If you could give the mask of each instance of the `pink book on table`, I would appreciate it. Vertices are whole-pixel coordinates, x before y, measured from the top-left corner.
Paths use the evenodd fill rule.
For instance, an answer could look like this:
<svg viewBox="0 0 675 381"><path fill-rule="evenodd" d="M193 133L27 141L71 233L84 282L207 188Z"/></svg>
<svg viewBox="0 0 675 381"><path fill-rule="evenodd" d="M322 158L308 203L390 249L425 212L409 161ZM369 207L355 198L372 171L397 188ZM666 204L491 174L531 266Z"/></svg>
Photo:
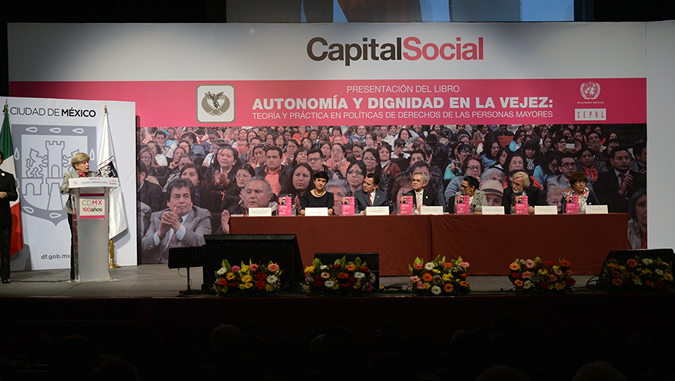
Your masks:
<svg viewBox="0 0 675 381"><path fill-rule="evenodd" d="M515 201L515 214L529 214L528 207L528 196L516 196Z"/></svg>
<svg viewBox="0 0 675 381"><path fill-rule="evenodd" d="M457 195L456 198L456 214L461 215L465 215L470 214L470 205L469 196L465 195Z"/></svg>
<svg viewBox="0 0 675 381"><path fill-rule="evenodd" d="M399 215L412 215L413 213L413 197L411 196L401 196L400 200L399 201Z"/></svg>
<svg viewBox="0 0 675 381"><path fill-rule="evenodd" d="M351 216L355 215L355 204L354 197L345 197L343 198L342 199L342 205L341 209L342 211L341 215L344 216Z"/></svg>
<svg viewBox="0 0 675 381"><path fill-rule="evenodd" d="M293 215L292 210L293 206L292 197L280 197L279 199L278 214L280 216L291 216Z"/></svg>
<svg viewBox="0 0 675 381"><path fill-rule="evenodd" d="M579 204L578 197L579 196L575 195L569 196L570 195L566 196L566 214L579 214Z"/></svg>

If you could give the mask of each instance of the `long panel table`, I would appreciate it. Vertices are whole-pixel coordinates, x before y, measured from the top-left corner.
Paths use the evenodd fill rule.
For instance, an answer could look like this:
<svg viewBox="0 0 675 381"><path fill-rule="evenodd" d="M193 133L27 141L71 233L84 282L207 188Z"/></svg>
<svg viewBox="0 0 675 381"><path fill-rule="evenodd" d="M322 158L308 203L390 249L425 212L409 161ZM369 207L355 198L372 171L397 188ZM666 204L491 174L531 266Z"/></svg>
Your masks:
<svg viewBox="0 0 675 381"><path fill-rule="evenodd" d="M454 258L460 256L471 264L470 275L504 275L508 273L508 265L516 258L540 258L556 261L560 256L572 261L572 270L578 274L598 274L605 258L610 251L628 249L627 230L628 214L607 214L603 215L570 215L494 216L472 215L402 216L258 217L231 217L230 222L230 234L296 234L304 266L309 265L317 252L339 253L348 252L378 252L380 257L380 276L401 276L409 274L408 267L417 256L427 261L438 255Z"/></svg>

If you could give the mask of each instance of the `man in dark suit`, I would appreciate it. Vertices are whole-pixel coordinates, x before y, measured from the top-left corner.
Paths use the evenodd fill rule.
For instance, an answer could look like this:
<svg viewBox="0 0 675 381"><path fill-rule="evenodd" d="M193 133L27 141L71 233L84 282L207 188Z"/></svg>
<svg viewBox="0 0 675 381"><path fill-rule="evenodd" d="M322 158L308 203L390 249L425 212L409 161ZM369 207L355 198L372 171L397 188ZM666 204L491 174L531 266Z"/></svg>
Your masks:
<svg viewBox="0 0 675 381"><path fill-rule="evenodd" d="M149 227L142 241L142 263L168 263L168 252L171 247L184 247L201 246L205 244L204 235L212 233L211 214L208 210L197 207L193 205L194 190L192 182L188 179L178 178L168 185L167 193L169 197L167 204L168 208L152 214Z"/></svg>
<svg viewBox="0 0 675 381"><path fill-rule="evenodd" d="M18 194L16 190L16 182L14 176L10 173L0 170L0 255L1 259L0 264L0 276L3 283L10 283L10 252L12 225L12 219L10 202L18 199ZM0 166L4 160L4 154L0 151Z"/></svg>
<svg viewBox="0 0 675 381"><path fill-rule="evenodd" d="M440 206L437 193L431 189L426 189L428 182L427 174L423 172L416 172L413 174L412 185L413 190L402 194L405 196L413 196L413 205L415 214L419 214L422 206Z"/></svg>
<svg viewBox="0 0 675 381"><path fill-rule="evenodd" d="M504 206L506 214L515 214L515 206L516 202L515 197L520 196L528 196L528 214L534 214L534 205L544 205L544 204L540 190L535 186L531 186L529 175L523 171L517 171L511 174L511 186L504 189L504 192L502 200L502 206Z"/></svg>
<svg viewBox="0 0 675 381"><path fill-rule="evenodd" d="M600 203L608 205L608 211L612 213L628 213L630 199L635 192L642 188L646 188L646 175L635 171L630 170L631 162L631 155L626 147L617 147L611 151L610 161L611 167L608 172L600 173L597 180L594 185L597 196Z"/></svg>
<svg viewBox="0 0 675 381"><path fill-rule="evenodd" d="M364 179L362 189L355 191L354 196L356 204L356 212L359 213L363 212L368 206L389 206L389 201L385 193L378 188L380 180L379 175L373 173L367 175Z"/></svg>

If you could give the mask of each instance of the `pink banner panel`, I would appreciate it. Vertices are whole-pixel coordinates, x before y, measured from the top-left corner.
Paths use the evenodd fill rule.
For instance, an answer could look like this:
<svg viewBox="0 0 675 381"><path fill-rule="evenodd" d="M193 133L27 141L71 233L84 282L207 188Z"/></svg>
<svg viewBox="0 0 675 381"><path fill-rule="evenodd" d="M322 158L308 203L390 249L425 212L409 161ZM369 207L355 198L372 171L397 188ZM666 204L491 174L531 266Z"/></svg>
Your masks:
<svg viewBox="0 0 675 381"><path fill-rule="evenodd" d="M500 79L464 80L342 80L226 81L136 81L114 82L10 82L11 96L128 101L135 101L141 127L192 126L271 126L415 124L563 124L570 123L617 124L646 123L646 78L585 79Z"/></svg>

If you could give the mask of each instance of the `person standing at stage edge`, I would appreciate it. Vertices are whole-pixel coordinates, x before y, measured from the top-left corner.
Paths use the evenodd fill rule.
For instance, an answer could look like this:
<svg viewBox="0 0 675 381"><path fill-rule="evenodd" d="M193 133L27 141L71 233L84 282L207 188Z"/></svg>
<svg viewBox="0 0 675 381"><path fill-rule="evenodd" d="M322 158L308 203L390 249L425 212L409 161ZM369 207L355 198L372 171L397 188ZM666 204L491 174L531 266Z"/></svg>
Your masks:
<svg viewBox="0 0 675 381"><path fill-rule="evenodd" d="M10 283L10 251L12 224L12 218L10 202L17 200L18 196L16 189L16 182L14 176L10 173L0 170L0 254L1 258L0 267L0 276L3 283ZM0 166L4 160L4 154L0 151Z"/></svg>
<svg viewBox="0 0 675 381"><path fill-rule="evenodd" d="M76 170L67 172L64 175L60 190L62 194L68 193L69 195L68 199L63 209L68 215L68 221L71 232L70 268L70 279L75 280L74 261L74 256L73 239L74 235L73 228L73 220L72 197L74 193L69 186L69 179L83 177L96 177L98 172L89 171L89 166L90 156L85 153L80 152L73 155L71 161L71 165Z"/></svg>

